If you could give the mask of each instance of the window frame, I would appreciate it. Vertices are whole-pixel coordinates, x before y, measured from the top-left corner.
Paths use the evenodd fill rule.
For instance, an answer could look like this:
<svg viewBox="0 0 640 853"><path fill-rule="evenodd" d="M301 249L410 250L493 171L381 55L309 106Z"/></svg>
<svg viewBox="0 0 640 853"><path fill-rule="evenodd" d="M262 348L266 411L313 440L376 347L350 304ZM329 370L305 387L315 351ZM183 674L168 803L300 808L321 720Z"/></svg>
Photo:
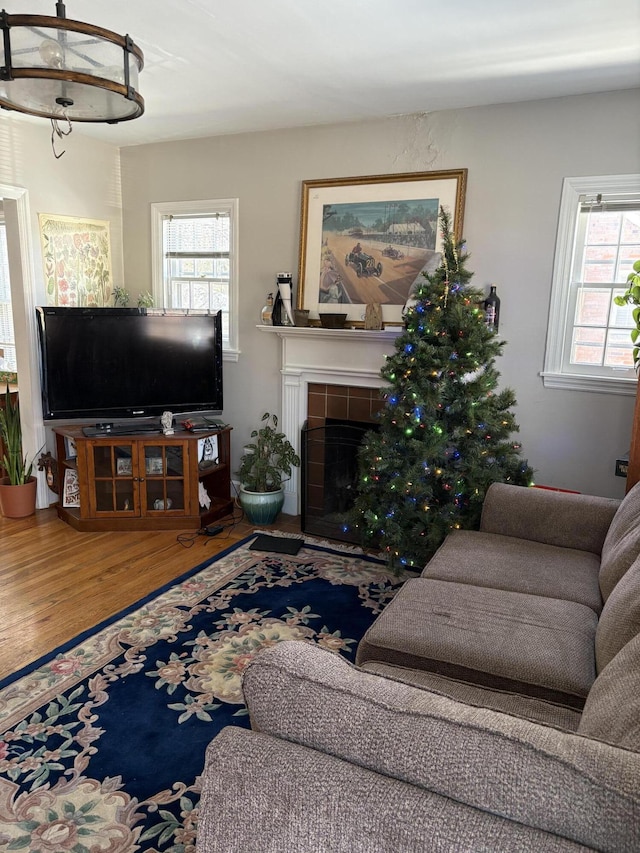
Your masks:
<svg viewBox="0 0 640 853"><path fill-rule="evenodd" d="M155 306L164 307L164 268L163 245L163 219L170 215L183 216L222 213L229 216L230 224L229 268L229 340L223 342L223 359L229 361L237 361L239 354L238 332L239 326L238 310L239 300L238 243L239 199L214 199L190 201L151 203L152 286L152 292Z"/></svg>
<svg viewBox="0 0 640 853"><path fill-rule="evenodd" d="M612 194L640 194L640 175L628 175L576 177L564 178L561 198L555 252L544 367L541 376L545 387L606 393L632 396L636 394L637 374L633 368L619 370L601 367L589 374L582 366L574 371L568 370L564 360L564 354L570 340L574 324L569 314L571 303L571 276L581 196L595 196L600 193L604 196ZM626 290L626 283L620 282L620 290Z"/></svg>

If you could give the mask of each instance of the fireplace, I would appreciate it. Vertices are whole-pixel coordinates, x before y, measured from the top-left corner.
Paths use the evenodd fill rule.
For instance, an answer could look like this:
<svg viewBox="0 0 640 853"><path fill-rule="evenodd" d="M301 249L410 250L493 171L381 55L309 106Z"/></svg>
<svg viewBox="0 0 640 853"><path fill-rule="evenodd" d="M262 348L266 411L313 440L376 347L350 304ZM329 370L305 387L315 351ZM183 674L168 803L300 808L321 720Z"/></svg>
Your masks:
<svg viewBox="0 0 640 853"><path fill-rule="evenodd" d="M303 532L350 542L357 541L355 535L346 525L348 514L355 500L358 472L358 451L366 431L377 428L376 414L383 404L379 396L378 389L310 383L308 387L308 418L302 430L301 443L302 453L301 528Z"/></svg>
<svg viewBox="0 0 640 853"><path fill-rule="evenodd" d="M393 351L398 329L376 330L257 326L261 332L278 336L281 342L282 407L280 425L300 456L302 453L302 427L312 428L324 425L324 419L338 419L367 424L376 422L376 412L382 404L379 398L379 390L384 383L380 375L386 357ZM285 497L284 512L293 515L302 514L301 469L293 469L292 476L285 484Z"/></svg>

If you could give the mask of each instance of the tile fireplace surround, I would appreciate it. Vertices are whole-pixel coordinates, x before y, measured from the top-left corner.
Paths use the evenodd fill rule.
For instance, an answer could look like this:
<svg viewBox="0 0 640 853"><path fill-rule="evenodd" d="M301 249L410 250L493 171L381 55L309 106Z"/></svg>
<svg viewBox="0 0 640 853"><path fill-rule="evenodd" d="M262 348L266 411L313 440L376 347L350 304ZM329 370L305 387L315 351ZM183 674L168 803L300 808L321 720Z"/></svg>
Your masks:
<svg viewBox="0 0 640 853"><path fill-rule="evenodd" d="M330 386L344 386L348 389L379 389L384 383L379 374L386 356L393 353L398 329L377 331L358 329L325 329L317 327L289 327L257 326L260 331L279 335L282 346L282 415L279 424L299 455L301 448L301 430L308 416L309 386L325 385ZM300 469L294 469L292 478L285 484L285 501L283 512L297 516L300 512ZM340 405L330 390L326 397L329 405ZM357 395L345 389L344 400Z"/></svg>

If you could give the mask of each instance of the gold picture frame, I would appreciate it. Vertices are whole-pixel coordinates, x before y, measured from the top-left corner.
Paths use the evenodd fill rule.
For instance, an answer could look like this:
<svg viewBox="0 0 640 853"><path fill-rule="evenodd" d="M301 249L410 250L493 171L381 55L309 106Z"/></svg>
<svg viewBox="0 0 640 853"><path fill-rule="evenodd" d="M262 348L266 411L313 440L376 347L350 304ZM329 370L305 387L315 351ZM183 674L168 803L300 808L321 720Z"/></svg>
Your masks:
<svg viewBox="0 0 640 853"><path fill-rule="evenodd" d="M304 181L302 185L300 247L297 304L298 309L309 311L311 322L317 326L320 313L347 313L347 326L363 326L367 304L380 303L384 323L401 323L403 307L417 278L439 261L441 239L438 218L441 205L451 213L453 231L457 240L462 238L467 169L445 170Z"/></svg>

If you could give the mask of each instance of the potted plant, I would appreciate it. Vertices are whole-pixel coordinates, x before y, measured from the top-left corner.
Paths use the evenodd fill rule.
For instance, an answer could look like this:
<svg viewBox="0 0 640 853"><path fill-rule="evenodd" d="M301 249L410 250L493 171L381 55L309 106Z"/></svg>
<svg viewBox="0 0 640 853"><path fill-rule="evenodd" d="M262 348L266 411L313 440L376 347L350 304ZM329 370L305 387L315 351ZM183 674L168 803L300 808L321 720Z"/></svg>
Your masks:
<svg viewBox="0 0 640 853"><path fill-rule="evenodd" d="M636 326L631 332L631 339L634 346L633 353L634 363L637 370L640 366L640 343L638 339L640 336L640 260L636 260L633 266L633 270L629 274L627 278L627 289L623 295L614 298L614 302L620 306L627 304L631 304L635 306L632 313Z"/></svg>
<svg viewBox="0 0 640 853"><path fill-rule="evenodd" d="M249 521L255 524L272 524L284 505L283 479L291 477L292 468L300 465L300 459L284 433L277 431L278 421L277 416L266 413L262 416L263 427L250 433L253 440L245 446L238 472L240 479L240 503Z"/></svg>
<svg viewBox="0 0 640 853"><path fill-rule="evenodd" d="M636 371L640 373L640 259L634 262L632 270L627 277L627 289L623 295L614 298L615 304L622 306L629 303L634 306L632 315L635 326L631 331L630 335L633 346L633 358ZM637 481L640 464L638 457L638 447L640 447L640 383L638 383L632 424L631 447L629 454L629 464L627 472L627 490Z"/></svg>
<svg viewBox="0 0 640 853"><path fill-rule="evenodd" d="M7 384L4 404L4 408L0 408L0 434L3 444L2 464L7 475L0 479L0 508L4 516L12 518L24 517L35 513L37 481L32 475L33 460L29 461L22 451L22 432L18 396L13 399Z"/></svg>

